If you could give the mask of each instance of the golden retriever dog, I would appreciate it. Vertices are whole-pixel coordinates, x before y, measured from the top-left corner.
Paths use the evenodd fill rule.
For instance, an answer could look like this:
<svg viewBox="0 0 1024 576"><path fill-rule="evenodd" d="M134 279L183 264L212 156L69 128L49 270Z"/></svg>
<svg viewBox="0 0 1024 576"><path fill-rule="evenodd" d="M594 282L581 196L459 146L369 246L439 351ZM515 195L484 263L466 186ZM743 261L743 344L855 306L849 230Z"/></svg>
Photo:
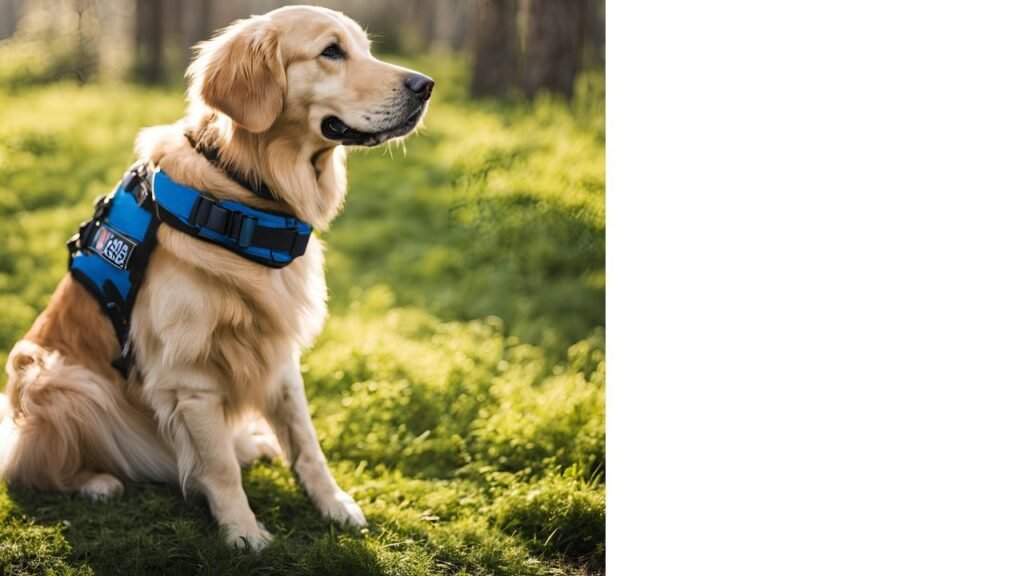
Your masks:
<svg viewBox="0 0 1024 576"><path fill-rule="evenodd" d="M91 294L70 275L61 280L47 307L10 353L3 437L3 474L8 480L38 489L75 492L98 501L121 493L124 480L172 482L204 494L229 543L261 549L272 538L251 509L242 485L240 467L260 457L285 457L320 513L348 527L365 527L364 514L350 495L340 488L326 463L309 414L298 360L320 332L327 311L323 245L313 236L304 254L286 267L272 269L162 224L130 321L130 344L135 360L127 378L110 364L120 350L112 324ZM142 130L136 142L139 159L211 197L290 214L322 231L339 211L346 193L346 146L372 146L411 133L423 117L434 83L426 76L373 58L365 31L342 13L322 8L294 6L238 21L199 47L189 70L189 112L178 123ZM267 198L241 183L239 177L273 191ZM202 151L218 149L216 160Z"/></svg>

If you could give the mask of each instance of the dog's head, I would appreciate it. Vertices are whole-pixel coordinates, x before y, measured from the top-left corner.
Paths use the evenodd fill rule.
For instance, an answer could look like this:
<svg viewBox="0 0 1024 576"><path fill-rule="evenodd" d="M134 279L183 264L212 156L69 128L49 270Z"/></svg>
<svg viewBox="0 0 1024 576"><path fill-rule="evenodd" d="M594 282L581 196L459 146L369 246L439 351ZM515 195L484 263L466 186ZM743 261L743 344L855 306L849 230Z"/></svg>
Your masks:
<svg viewBox="0 0 1024 576"><path fill-rule="evenodd" d="M210 41L200 44L198 55L189 68L190 98L224 114L243 130L259 135L273 129L302 134L303 140L321 140L321 147L339 144L373 146L410 133L416 128L425 113L434 84L431 79L414 71L377 60L370 52L370 43L365 33L353 20L337 11L307 6L283 8L234 23Z"/></svg>

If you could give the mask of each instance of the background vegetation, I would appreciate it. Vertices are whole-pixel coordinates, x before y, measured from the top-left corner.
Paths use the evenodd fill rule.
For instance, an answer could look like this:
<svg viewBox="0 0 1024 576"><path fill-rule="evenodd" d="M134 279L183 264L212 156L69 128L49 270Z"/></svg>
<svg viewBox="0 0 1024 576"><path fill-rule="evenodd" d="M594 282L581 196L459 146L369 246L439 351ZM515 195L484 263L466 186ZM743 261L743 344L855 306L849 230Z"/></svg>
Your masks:
<svg viewBox="0 0 1024 576"><path fill-rule="evenodd" d="M132 484L120 500L102 505L0 485L0 564L3 574L577 574L603 572L605 505L604 472L604 93L600 72L578 75L571 101L539 92L533 100L473 100L469 96L471 57L455 55L399 60L439 81L425 129L402 145L350 155L350 193L345 211L327 234L331 317L319 342L305 357L307 389L320 439L338 480L361 502L372 527L361 533L339 532L320 518L281 462L261 463L244 474L251 505L277 538L263 554L238 554L224 545L201 497L183 498L174 486ZM175 120L183 111L182 86L146 87L109 81L89 85L61 73L64 51L44 60L21 42L0 49L0 361L44 306L67 265L63 242L90 213L91 199L108 191L132 160L131 143L139 127Z"/></svg>

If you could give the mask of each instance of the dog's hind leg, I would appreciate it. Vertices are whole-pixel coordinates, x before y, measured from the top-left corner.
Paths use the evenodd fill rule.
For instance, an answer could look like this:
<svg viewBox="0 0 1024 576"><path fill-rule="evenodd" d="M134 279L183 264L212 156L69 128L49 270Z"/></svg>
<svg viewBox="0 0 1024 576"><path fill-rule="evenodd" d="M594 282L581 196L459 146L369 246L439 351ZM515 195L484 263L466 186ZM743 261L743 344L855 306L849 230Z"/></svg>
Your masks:
<svg viewBox="0 0 1024 576"><path fill-rule="evenodd" d="M110 474L102 473L89 474L85 473L79 478L80 484L78 491L80 495L95 501L103 501L120 495L124 487L120 480Z"/></svg>
<svg viewBox="0 0 1024 576"><path fill-rule="evenodd" d="M14 482L38 489L75 492L92 476L83 469L91 466L95 436L103 434L104 421L101 414L102 408L96 405L97 377L86 370L66 365L60 354L23 339L12 350L7 363L9 407L14 424L4 470L5 476Z"/></svg>
<svg viewBox="0 0 1024 576"><path fill-rule="evenodd" d="M236 457L240 466L247 467L257 460L262 459L270 459L283 456L281 448L271 428L264 418L253 415L234 426L234 445Z"/></svg>
<svg viewBox="0 0 1024 576"><path fill-rule="evenodd" d="M37 489L79 493L93 499L105 499L119 494L124 487L113 474L128 478L157 479L173 474L173 459L156 434L155 425L149 424L127 404L117 384L85 367L70 362L57 351L46 349L31 341L23 340L15 345L8 360L8 397L12 419L3 421L5 451L4 476L14 482Z"/></svg>

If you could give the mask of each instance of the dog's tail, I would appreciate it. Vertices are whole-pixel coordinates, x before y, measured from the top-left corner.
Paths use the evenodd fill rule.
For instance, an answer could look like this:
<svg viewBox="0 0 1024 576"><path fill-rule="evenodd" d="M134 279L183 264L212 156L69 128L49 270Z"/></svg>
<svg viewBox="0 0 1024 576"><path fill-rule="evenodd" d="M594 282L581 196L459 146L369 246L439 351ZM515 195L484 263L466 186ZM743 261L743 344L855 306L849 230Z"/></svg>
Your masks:
<svg viewBox="0 0 1024 576"><path fill-rule="evenodd" d="M18 432L14 422L13 411L7 398L6 395L0 395L0 478L4 477L11 453L17 439Z"/></svg>
<svg viewBox="0 0 1024 576"><path fill-rule="evenodd" d="M10 403L6 396L7 395L0 395L0 422L2 422L10 419L13 420L13 410L10 405Z"/></svg>
<svg viewBox="0 0 1024 576"><path fill-rule="evenodd" d="M0 393L0 478L4 477L12 451L17 439L18 431L15 425L14 418L14 411L8 398L6 393ZM9 383L10 381L10 365L8 365Z"/></svg>
<svg viewBox="0 0 1024 576"><path fill-rule="evenodd" d="M76 488L77 477L94 467L132 479L176 478L176 464L173 453L161 441L153 424L140 412L134 409L109 380L81 365L67 362L60 352L46 349L31 341L21 340L13 348L7 362L7 401L0 408L0 476L37 489L65 491Z"/></svg>

